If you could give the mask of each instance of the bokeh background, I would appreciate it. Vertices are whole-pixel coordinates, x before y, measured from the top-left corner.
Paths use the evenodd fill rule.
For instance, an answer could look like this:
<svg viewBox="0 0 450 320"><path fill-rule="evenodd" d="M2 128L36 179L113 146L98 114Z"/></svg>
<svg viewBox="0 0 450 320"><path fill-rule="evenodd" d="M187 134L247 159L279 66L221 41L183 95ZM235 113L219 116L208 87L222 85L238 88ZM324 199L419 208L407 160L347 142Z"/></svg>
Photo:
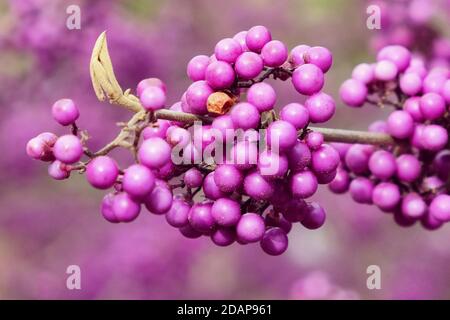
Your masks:
<svg viewBox="0 0 450 320"><path fill-rule="evenodd" d="M131 224L110 224L101 217L98 204L104 194L89 187L82 176L74 174L69 181L57 182L48 177L45 166L26 157L24 146L28 139L43 131L64 132L51 120L50 107L55 100L65 97L74 98L81 111L79 126L89 131L93 149L110 140L117 132L115 122L127 119L126 113L118 108L96 100L89 78L88 62L95 39L104 30L108 30L110 51L118 79L124 88L134 88L142 78L157 76L167 83L170 101L177 101L189 82L185 72L186 63L196 54L210 54L218 40L261 23L271 29L273 37L286 42L290 48L298 44L321 45L328 47L334 54L334 66L327 76L326 91L336 97L340 83L349 76L353 66L363 61L373 61L375 49L385 43L398 42L430 53L436 32L449 36L450 0L387 1L383 4L383 29L368 31L366 9L370 1L348 0L248 0L197 0L135 1L87 0L0 0L0 298L62 299L211 299L300 299L309 298L332 299L405 299L409 298L450 299L450 229L448 225L430 233L419 226L404 229L394 223L392 217L373 207L355 204L348 195L334 196L324 188L314 197L328 210L327 222L323 228L313 231L296 226L289 236L290 244L288 251L280 257L268 257L256 245L221 248L212 245L208 238L187 240L161 218L144 212ZM343 128L363 129L385 112L367 107L360 111L339 105L336 117L326 125ZM380 266L382 273L382 290L368 290L366 268L373 264ZM81 30L68 30L66 9L71 3L81 7ZM73 264L81 266L81 290L68 290L66 268ZM289 85L277 84L280 105L299 99Z"/></svg>

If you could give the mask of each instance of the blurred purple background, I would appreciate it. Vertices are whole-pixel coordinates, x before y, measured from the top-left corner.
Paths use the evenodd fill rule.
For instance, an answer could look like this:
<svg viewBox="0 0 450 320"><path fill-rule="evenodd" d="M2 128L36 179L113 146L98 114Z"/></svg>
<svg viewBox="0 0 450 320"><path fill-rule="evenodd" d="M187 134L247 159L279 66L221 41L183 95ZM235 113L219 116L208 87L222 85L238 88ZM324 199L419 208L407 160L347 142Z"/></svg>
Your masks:
<svg viewBox="0 0 450 320"><path fill-rule="evenodd" d="M74 98L81 111L79 125L93 136L89 142L94 149L110 140L118 132L114 122L125 120L128 115L119 108L97 101L91 87L88 64L95 39L103 30L107 30L110 51L118 79L123 88L134 88L141 79L155 76L167 83L170 101L175 102L189 83L185 70L186 63L196 54L210 54L218 40L258 24L269 26L274 37L286 42L290 48L298 44L324 45L334 53L334 66L327 76L326 91L336 97L339 84L348 77L354 64L373 60L373 50L384 43L399 42L415 47L419 42L410 40L418 30L438 30L449 33L449 1L387 1L384 8L389 16L398 18L380 30L368 30L366 25L368 1L340 0L271 1L267 0L230 1L193 0L142 1L77 0L63 1L27 0L0 1L0 143L2 150L0 161L0 299L26 298L37 299L57 298L192 299L200 298L249 299L359 298L363 299L450 298L450 229L448 225L432 233L417 226L406 229L395 225L391 217L372 207L356 204L346 195L333 195L324 188L315 196L327 209L328 219L324 228L313 231L298 227L290 235L290 247L282 257L269 257L256 246L233 246L226 248L214 247L208 238L186 240L162 218L145 212L131 224L110 224L101 217L98 207L104 193L91 189L82 177L75 173L69 181L57 182L48 177L45 166L26 157L24 148L28 139L43 131L65 132L51 120L50 108L55 100L65 97ZM342 128L365 129L370 122L384 115L383 111L368 108L357 110L339 106L337 114L327 125ZM368 290L366 268L373 264L380 266L382 273L382 290ZM66 267L80 265L82 290L67 290ZM68 30L66 9L71 3L81 7L81 30ZM299 98L290 86L277 83L279 106ZM416 16L426 8L432 13Z"/></svg>

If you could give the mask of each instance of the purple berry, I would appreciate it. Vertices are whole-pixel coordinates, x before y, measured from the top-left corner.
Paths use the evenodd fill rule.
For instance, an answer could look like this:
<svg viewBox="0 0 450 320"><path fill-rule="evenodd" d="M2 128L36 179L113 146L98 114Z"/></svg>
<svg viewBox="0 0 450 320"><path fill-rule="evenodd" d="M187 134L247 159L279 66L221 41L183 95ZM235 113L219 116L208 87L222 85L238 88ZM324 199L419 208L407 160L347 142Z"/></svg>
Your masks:
<svg viewBox="0 0 450 320"><path fill-rule="evenodd" d="M155 177L152 171L146 167L138 164L134 164L127 168L123 176L122 183L123 189L132 196L137 198L141 198L150 193L153 189L155 185Z"/></svg>
<svg viewBox="0 0 450 320"><path fill-rule="evenodd" d="M164 108L167 99L166 94L160 87L154 86L150 86L146 88L145 88L141 94L140 96L140 100L143 106L146 110L153 111Z"/></svg>
<svg viewBox="0 0 450 320"><path fill-rule="evenodd" d="M305 102L305 106L309 113L309 120L313 123L322 123L327 121L333 117L336 108L334 99L329 95L321 92L313 95L308 98Z"/></svg>
<svg viewBox="0 0 450 320"><path fill-rule="evenodd" d="M400 201L401 197L400 191L397 185L393 183L387 182L383 182L374 187L372 196L372 200L374 204L378 206L382 211L388 212L392 211L396 208Z"/></svg>
<svg viewBox="0 0 450 320"><path fill-rule="evenodd" d="M243 52L237 59L234 67L237 75L242 79L247 80L253 79L255 77L260 74L264 67L264 63L261 57L257 54L253 52Z"/></svg>
<svg viewBox="0 0 450 320"><path fill-rule="evenodd" d="M189 221L188 222L188 218L189 212L191 208L189 204L185 201L182 199L173 199L172 204L169 210L166 212L165 217L168 223L172 226L178 228L180 228L187 225Z"/></svg>
<svg viewBox="0 0 450 320"><path fill-rule="evenodd" d="M319 92L323 88L324 82L324 74L320 68L313 64L304 64L295 69L292 75L292 82L296 90L300 93L306 95L312 95Z"/></svg>
<svg viewBox="0 0 450 320"><path fill-rule="evenodd" d="M60 99L53 104L52 109L52 115L55 120L61 125L66 126L72 124L77 120L79 116L79 112L73 100L69 99Z"/></svg>
<svg viewBox="0 0 450 320"><path fill-rule="evenodd" d="M90 161L86 169L86 177L89 183L94 187L100 189L107 189L113 186L115 183L119 174L119 169L116 161L108 156L99 156Z"/></svg>
<svg viewBox="0 0 450 320"><path fill-rule="evenodd" d="M218 188L223 192L227 193L236 191L242 184L243 180L243 175L240 170L238 170L235 166L227 164L222 164L217 167L214 173L214 181Z"/></svg>
<svg viewBox="0 0 450 320"><path fill-rule="evenodd" d="M266 43L267 43L272 40L271 34L270 32L266 27L262 26L254 26L247 31L246 38L246 44L249 50L259 53Z"/></svg>
<svg viewBox="0 0 450 320"><path fill-rule="evenodd" d="M228 63L234 63L238 57L242 52L242 48L239 42L234 39L230 38L226 38L221 40L216 44L214 52L216 58L220 61L224 61Z"/></svg>
<svg viewBox="0 0 450 320"><path fill-rule="evenodd" d="M168 143L164 140L160 138L151 138L144 141L141 145L138 151L138 158L141 163L151 169L155 169L160 168L166 164L171 160L171 149Z"/></svg>
<svg viewBox="0 0 450 320"><path fill-rule="evenodd" d="M218 225L226 227L230 227L236 225L241 217L240 206L238 202L234 200L227 198L218 198L214 203L211 209L211 213L215 221Z"/></svg>
<svg viewBox="0 0 450 320"><path fill-rule="evenodd" d="M265 226L264 219L259 215L255 213L245 213L241 218L238 223L236 227L236 231L238 239L245 243L250 243L259 241L262 239L265 232Z"/></svg>
<svg viewBox="0 0 450 320"><path fill-rule="evenodd" d="M275 91L272 86L264 82L260 82L252 85L249 89L247 93L247 101L253 105L261 112L273 110L272 109L275 104L276 100L276 95Z"/></svg>
<svg viewBox="0 0 450 320"><path fill-rule="evenodd" d="M281 109L280 114L280 119L288 122L292 124L297 130L304 128L308 124L309 120L309 113L305 106L299 103L290 103Z"/></svg>
<svg viewBox="0 0 450 320"><path fill-rule="evenodd" d="M290 188L293 196L297 198L303 199L308 198L315 194L317 190L318 186L318 182L316 177L311 171L307 170L300 172L296 173L291 177L290 182Z"/></svg>
<svg viewBox="0 0 450 320"><path fill-rule="evenodd" d="M55 143L53 147L53 153L56 159L64 163L69 164L75 163L81 159L83 152L83 148L82 144L80 140L77 136L73 135L65 135L58 138Z"/></svg>
<svg viewBox="0 0 450 320"><path fill-rule="evenodd" d="M368 94L368 90L365 84L355 79L349 79L344 81L341 86L339 92L340 97L345 104L352 107L361 107L365 102Z"/></svg>
<svg viewBox="0 0 450 320"><path fill-rule="evenodd" d="M282 65L286 61L288 56L288 52L286 46L280 41L276 40L272 40L264 45L261 51L261 56L263 60L265 65L269 67L278 67Z"/></svg>
<svg viewBox="0 0 450 320"><path fill-rule="evenodd" d="M257 108L253 104L242 102L235 105L232 109L230 113L233 122L234 128L240 128L244 130L253 128L255 129L259 126L260 122L260 114Z"/></svg>
<svg viewBox="0 0 450 320"><path fill-rule="evenodd" d="M278 227L274 227L267 230L264 234L262 239L260 243L261 247L265 253L274 256L280 255L285 252L288 246L288 238L284 230Z"/></svg>
<svg viewBox="0 0 450 320"><path fill-rule="evenodd" d="M189 62L187 66L187 74L189 78L193 81L205 80L205 73L210 60L208 56L204 55L199 55L194 57L189 61Z"/></svg>
<svg viewBox="0 0 450 320"><path fill-rule="evenodd" d="M129 194L123 192L114 196L112 207L113 212L117 219L121 222L130 222L136 219L140 212L141 208L140 204L136 202L131 198Z"/></svg>
<svg viewBox="0 0 450 320"><path fill-rule="evenodd" d="M230 64L226 62L222 61L217 61L209 64L206 70L205 77L206 81L210 87L216 90L225 89L230 87L234 83L235 79L235 74L234 70Z"/></svg>
<svg viewBox="0 0 450 320"><path fill-rule="evenodd" d="M306 228L312 230L320 228L324 223L326 218L326 215L324 210L318 203L314 202L313 202L308 205L306 212L306 215L302 221L301 220L301 224Z"/></svg>

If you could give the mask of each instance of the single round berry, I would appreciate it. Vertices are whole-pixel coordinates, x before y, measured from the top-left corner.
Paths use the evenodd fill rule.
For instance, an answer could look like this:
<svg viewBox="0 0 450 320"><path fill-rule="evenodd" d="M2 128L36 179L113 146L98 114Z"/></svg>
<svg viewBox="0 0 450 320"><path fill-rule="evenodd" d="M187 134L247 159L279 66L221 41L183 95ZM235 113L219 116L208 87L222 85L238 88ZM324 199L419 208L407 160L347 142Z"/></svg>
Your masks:
<svg viewBox="0 0 450 320"><path fill-rule="evenodd" d="M290 182L290 188L293 196L297 198L303 199L308 198L315 194L317 190L318 186L318 182L316 176L310 171L306 170L301 172L296 173L291 177Z"/></svg>
<svg viewBox="0 0 450 320"><path fill-rule="evenodd" d="M313 171L317 173L329 173L337 169L340 162L340 157L338 152L334 148L327 144L323 144L316 150L312 152L312 156L311 161Z"/></svg>
<svg viewBox="0 0 450 320"><path fill-rule="evenodd" d="M325 222L326 216L325 211L318 203L314 202L313 202L308 205L304 219L302 219L301 223L305 228L313 230L316 229L320 228Z"/></svg>
<svg viewBox="0 0 450 320"><path fill-rule="evenodd" d="M138 158L141 163L151 169L155 169L160 168L168 162L171 161L171 148L167 142L160 138L151 138L144 141L141 145L138 151Z"/></svg>
<svg viewBox="0 0 450 320"><path fill-rule="evenodd" d="M115 160L108 156L99 156L90 161L86 169L86 177L89 183L94 187L100 189L107 189L113 186L116 182L117 178L119 174L119 169L117 164Z"/></svg>
<svg viewBox="0 0 450 320"><path fill-rule="evenodd" d="M351 181L349 188L350 194L353 200L358 203L367 204L371 204L372 202L372 197L374 186L372 181L367 178L363 177L358 177Z"/></svg>
<svg viewBox="0 0 450 320"><path fill-rule="evenodd" d="M61 125L66 126L72 124L77 120L79 116L79 112L73 100L69 99L60 99L53 104L52 109L52 115L55 120Z"/></svg>
<svg viewBox="0 0 450 320"><path fill-rule="evenodd" d="M286 121L290 123L298 130L304 128L308 124L309 120L309 113L305 106L299 103L290 103L281 109L280 114L280 119Z"/></svg>
<svg viewBox="0 0 450 320"><path fill-rule="evenodd" d="M307 108L309 115L309 120L313 123L322 123L327 121L331 119L335 112L336 107L334 99L329 95L321 92L313 95L308 98L305 102L305 107Z"/></svg>
<svg viewBox="0 0 450 320"><path fill-rule="evenodd" d="M190 212L191 207L187 202L182 199L173 199L171 207L170 207L169 211L166 212L165 217L167 222L172 226L178 228L180 228L187 225L189 221L188 220L189 210Z"/></svg>
<svg viewBox="0 0 450 320"><path fill-rule="evenodd" d="M420 109L421 113L425 119L432 120L438 119L443 116L446 110L446 104L444 98L439 94L431 92L432 93L427 93L423 95L420 99Z"/></svg>
<svg viewBox="0 0 450 320"><path fill-rule="evenodd" d="M372 199L373 203L379 207L383 211L389 212L395 209L399 203L401 198L400 190L396 184L388 182L382 182L377 185L373 190Z"/></svg>
<svg viewBox="0 0 450 320"><path fill-rule="evenodd" d="M196 168L194 167L185 172L183 180L187 187L192 188L197 188L201 186L203 182L203 176L201 172Z"/></svg>
<svg viewBox="0 0 450 320"><path fill-rule="evenodd" d="M34 159L39 160L41 159L46 152L48 148L43 139L39 137L35 137L31 139L27 142L26 148L26 152L28 156Z"/></svg>
<svg viewBox="0 0 450 320"><path fill-rule="evenodd" d="M156 179L156 183L153 189L144 199L144 203L148 211L154 214L159 215L164 214L169 211L172 205L173 200L173 196L172 192L165 183L161 183Z"/></svg>
<svg viewBox="0 0 450 320"><path fill-rule="evenodd" d="M402 200L402 202L401 211L404 216L411 218L419 218L426 214L427 208L427 206L425 202L421 197L421 196L415 193L412 193L405 195Z"/></svg>
<svg viewBox="0 0 450 320"><path fill-rule="evenodd" d="M288 238L284 230L278 227L274 227L267 230L264 234L260 244L263 251L270 255L275 256L280 255L285 252L288 246Z"/></svg>
<svg viewBox="0 0 450 320"><path fill-rule="evenodd" d="M388 60L382 60L377 63L376 64L374 68L374 74L376 79L382 81L390 81L395 79L398 74L398 69L396 65L392 62Z"/></svg>
<svg viewBox="0 0 450 320"><path fill-rule="evenodd" d="M223 192L227 193L236 191L242 184L243 180L243 176L242 172L232 165L226 164L222 164L217 167L214 173L214 181L218 188Z"/></svg>
<svg viewBox="0 0 450 320"><path fill-rule="evenodd" d="M234 39L230 38L226 38L221 40L216 44L214 52L215 52L215 57L220 61L224 61L230 63L234 63L238 57L242 52L242 48L239 42Z"/></svg>
<svg viewBox="0 0 450 320"><path fill-rule="evenodd" d="M349 79L344 81L341 86L339 92L340 97L345 104L352 107L361 107L365 102L367 97L368 91L366 85L360 81L355 79Z"/></svg>
<svg viewBox="0 0 450 320"><path fill-rule="evenodd" d="M236 233L234 229L232 228L218 228L211 234L211 238L212 242L218 246L219 246L223 247L231 245L236 239Z"/></svg>
<svg viewBox="0 0 450 320"><path fill-rule="evenodd" d="M292 82L296 90L300 93L306 95L312 95L319 92L323 88L324 82L324 74L320 68L313 64L304 64L295 69L292 75Z"/></svg>
<svg viewBox="0 0 450 320"><path fill-rule="evenodd" d="M265 232L265 226L264 219L259 215L255 213L245 213L240 219L236 227L236 231L238 239L245 243L250 243L259 241L262 239Z"/></svg>
<svg viewBox="0 0 450 320"><path fill-rule="evenodd" d="M250 103L242 102L235 105L232 109L230 113L233 122L234 128L240 128L244 130L253 128L255 129L259 126L260 122L260 114L258 109Z"/></svg>
<svg viewBox="0 0 450 320"><path fill-rule="evenodd" d="M206 81L200 80L191 84L188 88L186 92L186 101L189 107L191 113L200 114L205 114L208 112L207 107L207 102L208 98L214 91Z"/></svg>
<svg viewBox="0 0 450 320"><path fill-rule="evenodd" d="M205 202L203 203L198 203L193 205L189 213L189 222L192 227L199 232L208 234L214 229L215 221L212 215L212 204L209 202Z"/></svg>
<svg viewBox="0 0 450 320"><path fill-rule="evenodd" d="M408 112L400 110L398 110L391 113L387 119L387 123L388 133L394 137L399 139L403 139L408 138L413 134L414 130L414 120Z"/></svg>
<svg viewBox="0 0 450 320"><path fill-rule="evenodd" d="M369 162L369 168L372 174L376 177L382 180L387 180L391 178L395 173L397 169L395 157L390 152L383 150L378 150L371 155Z"/></svg>
<svg viewBox="0 0 450 320"><path fill-rule="evenodd" d="M311 150L315 150L319 149L322 145L324 141L324 138L322 134L318 132L316 132L312 131L314 132L309 132L306 136L305 141L308 146Z"/></svg>
<svg viewBox="0 0 450 320"><path fill-rule="evenodd" d="M265 65L269 67L278 67L282 65L286 61L288 56L288 52L286 46L280 41L276 40L272 40L265 44L261 51L261 56L263 60Z"/></svg>
<svg viewBox="0 0 450 320"><path fill-rule="evenodd" d="M412 72L409 72L400 77L400 87L402 91L406 94L410 96L413 96L417 94L421 91L422 87L422 80L420 76L416 73Z"/></svg>
<svg viewBox="0 0 450 320"><path fill-rule="evenodd" d="M416 181L420 177L421 171L421 165L418 159L414 156L410 154L403 154L396 159L396 165L397 169L396 174L401 181L410 183Z"/></svg>
<svg viewBox="0 0 450 320"><path fill-rule="evenodd" d="M82 144L80 140L77 136L73 135L65 135L58 138L55 143L53 147L53 153L56 159L64 163L71 164L76 162L80 160L82 156L83 152L83 148Z"/></svg>
<svg viewBox="0 0 450 320"><path fill-rule="evenodd" d="M438 153L435 157L433 161L433 166L436 173L438 177L445 181L449 179L450 175L450 150L443 150Z"/></svg>
<svg viewBox="0 0 450 320"><path fill-rule="evenodd" d="M308 49L304 55L305 62L313 64L317 66L325 73L329 70L332 64L333 59L331 53L327 48L319 46L315 46Z"/></svg>
<svg viewBox="0 0 450 320"><path fill-rule="evenodd" d="M274 194L275 190L273 182L265 178L258 172L254 171L245 176L243 184L245 193L252 198L256 200L267 200Z"/></svg>
<svg viewBox="0 0 450 320"><path fill-rule="evenodd" d="M167 99L166 94L160 87L154 86L150 86L146 88L145 88L141 94L140 96L140 100L143 106L146 110L153 111L164 108Z"/></svg>
<svg viewBox="0 0 450 320"><path fill-rule="evenodd" d="M359 144L353 144L348 150L345 156L345 163L348 168L353 172L357 174L365 174L368 170L368 165L370 157L373 152L373 147L365 145Z"/></svg>
<svg viewBox="0 0 450 320"><path fill-rule="evenodd" d="M210 60L208 56L204 55L197 55L190 60L187 66L187 74L189 78L193 81L197 81L206 79L205 78L205 73Z"/></svg>
<svg viewBox="0 0 450 320"><path fill-rule="evenodd" d="M235 80L235 74L234 70L230 64L226 62L222 61L217 61L209 64L206 70L205 77L206 81L210 87L216 90L229 88L233 84Z"/></svg>
<svg viewBox="0 0 450 320"><path fill-rule="evenodd" d="M287 153L289 165L289 168L294 171L301 171L310 164L311 160L311 152L308 146L304 143L298 140L297 140L293 147L288 150Z"/></svg>
<svg viewBox="0 0 450 320"><path fill-rule="evenodd" d="M221 226L230 227L236 225L241 217L240 206L238 202L234 200L227 198L218 198L214 203L211 209L211 213L216 223Z"/></svg>
<svg viewBox="0 0 450 320"><path fill-rule="evenodd" d="M245 80L249 80L255 77L260 74L264 67L264 63L261 57L257 54L253 52L243 52L237 59L234 67L237 75L241 78Z"/></svg>
<svg viewBox="0 0 450 320"><path fill-rule="evenodd" d="M282 150L287 150L295 145L297 138L297 132L294 126L290 123L282 120L278 120L271 123L267 130L267 142L271 149L275 151Z"/></svg>
<svg viewBox="0 0 450 320"><path fill-rule="evenodd" d="M276 95L275 91L272 86L264 82L260 82L252 85L249 89L247 93L247 101L253 105L261 112L268 111L272 110L274 105L276 101Z"/></svg>
<svg viewBox="0 0 450 320"><path fill-rule="evenodd" d="M153 189L155 185L155 177L152 171L145 166L138 164L134 164L127 168L123 176L122 183L123 189L128 193L134 197L140 198L150 193Z"/></svg>
<svg viewBox="0 0 450 320"><path fill-rule="evenodd" d="M251 28L247 31L247 32L245 40L246 40L246 46L247 46L249 50L259 53L266 43L267 43L272 40L271 34L270 32L266 27L262 26L255 26Z"/></svg>
<svg viewBox="0 0 450 320"><path fill-rule="evenodd" d="M116 218L121 222L130 222L136 219L140 212L141 208L140 204L131 198L129 194L123 192L114 196L112 204L112 210Z"/></svg>

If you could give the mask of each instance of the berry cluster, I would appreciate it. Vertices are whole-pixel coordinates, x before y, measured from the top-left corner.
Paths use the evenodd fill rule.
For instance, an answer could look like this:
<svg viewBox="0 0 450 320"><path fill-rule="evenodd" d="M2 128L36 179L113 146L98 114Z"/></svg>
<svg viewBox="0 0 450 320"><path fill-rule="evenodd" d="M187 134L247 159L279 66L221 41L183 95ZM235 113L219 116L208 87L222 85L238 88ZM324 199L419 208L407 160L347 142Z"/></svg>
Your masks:
<svg viewBox="0 0 450 320"><path fill-rule="evenodd" d="M51 162L48 173L55 179L67 179L72 171L85 172L89 184L98 189L114 189L102 200L101 211L106 220L113 222L129 222L137 218L143 204L152 214L165 215L167 222L189 238L208 236L216 245L227 246L236 241L241 244L260 242L262 249L270 255L279 255L287 249L289 233L294 222L299 222L308 229L320 228L325 220L325 212L318 203L304 201L315 193L319 184L327 184L334 179L340 160L338 151L324 143L323 135L308 129L308 124L327 122L335 113L335 103L332 97L321 91L324 84L324 75L332 66L332 54L325 48L299 45L289 52L284 43L272 39L270 31L261 25L217 42L212 56L201 55L193 57L187 65L187 75L193 82L178 101L166 110L166 85L156 77L143 80L137 86L137 97L127 96L134 103L139 102L141 107L115 140L97 152L90 151L85 145L86 136L80 133L75 123L79 113L72 100L66 99L55 102L52 110L54 119L62 125L71 127L71 134L58 137L46 132L29 141L26 152L33 158ZM303 104L295 102L285 105L277 115L274 109L277 97L274 89L266 80L270 79L291 80L294 88L307 98ZM116 147L130 148L137 161L121 171L117 162L107 154ZM203 121L193 124L184 120L186 113ZM84 154L88 160L81 161Z"/></svg>
<svg viewBox="0 0 450 320"><path fill-rule="evenodd" d="M349 190L352 197L358 203L374 204L384 211L394 213L395 220L399 225L408 226L420 220L426 229L435 229L450 220L450 155L448 135L450 125L448 107L450 103L450 69L446 67L427 68L425 61L421 58L412 56L408 49L397 45L383 47L377 54L377 61L372 64L363 63L354 68L351 79L346 80L341 86L340 95L343 102L352 107L360 107L367 103L381 107L390 106L395 109L385 121L377 121L370 126L369 131L387 133L395 139L394 144L384 148L378 148L374 146L357 144L352 145L336 144L335 147L340 151L342 163L335 178L329 187L334 193L342 193Z"/></svg>

